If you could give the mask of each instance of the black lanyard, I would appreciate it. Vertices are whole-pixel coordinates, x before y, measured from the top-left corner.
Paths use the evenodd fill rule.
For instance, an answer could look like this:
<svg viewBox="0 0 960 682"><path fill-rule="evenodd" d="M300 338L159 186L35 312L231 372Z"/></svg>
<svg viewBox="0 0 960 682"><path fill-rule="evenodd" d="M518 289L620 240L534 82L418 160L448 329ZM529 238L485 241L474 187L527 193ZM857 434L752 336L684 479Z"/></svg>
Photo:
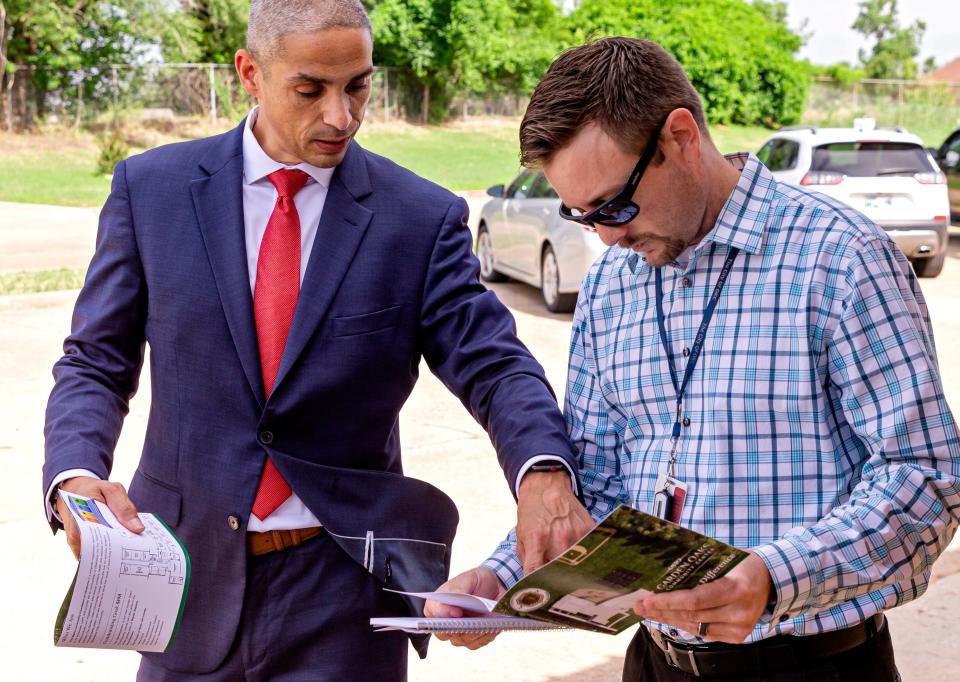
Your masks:
<svg viewBox="0 0 960 682"><path fill-rule="evenodd" d="M676 394L676 414L671 436L673 443L670 465L672 475L675 461L676 445L681 432L681 420L683 409L683 397L689 381L696 365L703 346L705 335L733 263L740 250L739 248L731 248L723 266L707 307L693 344L681 383L678 386L672 355L667 337L663 307L663 291L661 267L655 270L655 281L657 304L657 319L661 341L667 360L671 378Z"/></svg>

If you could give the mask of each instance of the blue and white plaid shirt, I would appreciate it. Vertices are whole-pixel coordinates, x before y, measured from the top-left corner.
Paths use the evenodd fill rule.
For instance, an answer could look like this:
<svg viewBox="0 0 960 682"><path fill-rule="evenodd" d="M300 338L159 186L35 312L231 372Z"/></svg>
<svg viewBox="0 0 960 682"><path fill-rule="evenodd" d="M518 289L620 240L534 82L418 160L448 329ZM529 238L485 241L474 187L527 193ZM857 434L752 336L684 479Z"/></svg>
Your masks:
<svg viewBox="0 0 960 682"><path fill-rule="evenodd" d="M788 633L804 635L848 627L924 593L933 561L948 544L960 521L960 439L943 393L926 306L909 262L883 230L857 211L821 195L779 183L755 156L739 153L726 157L742 174L711 231L693 251L687 265L663 267L664 314L676 370L680 374L729 248L740 247L685 395L684 416L690 419L679 440L676 477L689 484L681 525L754 552L765 561L776 589L776 600L747 641ZM657 327L654 270L634 252L613 246L594 264L584 281L573 322L565 411L569 432L579 454L580 472L589 511L598 519L621 503L650 511L658 478L668 467L676 398ZM522 576L512 534L485 563L509 586ZM681 631L679 639L700 641Z"/></svg>

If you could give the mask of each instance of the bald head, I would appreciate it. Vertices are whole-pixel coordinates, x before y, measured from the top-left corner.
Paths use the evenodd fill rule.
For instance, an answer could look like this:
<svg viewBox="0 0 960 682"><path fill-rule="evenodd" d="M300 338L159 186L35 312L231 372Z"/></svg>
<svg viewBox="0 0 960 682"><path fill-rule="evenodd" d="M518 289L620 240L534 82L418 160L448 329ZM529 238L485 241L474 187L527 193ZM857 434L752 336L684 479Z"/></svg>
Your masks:
<svg viewBox="0 0 960 682"><path fill-rule="evenodd" d="M251 0L246 48L257 60L268 61L282 56L283 47L282 38L286 35L296 33L311 33L334 28L351 28L364 29L372 33L369 17L359 0Z"/></svg>

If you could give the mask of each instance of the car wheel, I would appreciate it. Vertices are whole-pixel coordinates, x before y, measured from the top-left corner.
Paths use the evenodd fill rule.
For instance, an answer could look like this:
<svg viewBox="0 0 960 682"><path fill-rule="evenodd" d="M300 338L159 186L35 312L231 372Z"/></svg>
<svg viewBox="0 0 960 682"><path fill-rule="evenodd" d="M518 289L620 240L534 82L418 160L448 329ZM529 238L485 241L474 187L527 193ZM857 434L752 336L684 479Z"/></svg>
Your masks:
<svg viewBox="0 0 960 682"><path fill-rule="evenodd" d="M482 223L478 230L478 234L476 250L477 257L480 262L480 273L481 279L487 282L503 282L508 278L494 269L494 256L492 242L486 226Z"/></svg>
<svg viewBox="0 0 960 682"><path fill-rule="evenodd" d="M916 259L912 261L915 272L918 277L930 278L938 276L941 272L945 262L946 248L941 253L934 257L921 259Z"/></svg>
<svg viewBox="0 0 960 682"><path fill-rule="evenodd" d="M541 290L544 302L549 311L556 313L563 313L572 311L576 304L578 294L564 294L559 292L560 274L558 262L552 246L547 245L542 255L541 272Z"/></svg>

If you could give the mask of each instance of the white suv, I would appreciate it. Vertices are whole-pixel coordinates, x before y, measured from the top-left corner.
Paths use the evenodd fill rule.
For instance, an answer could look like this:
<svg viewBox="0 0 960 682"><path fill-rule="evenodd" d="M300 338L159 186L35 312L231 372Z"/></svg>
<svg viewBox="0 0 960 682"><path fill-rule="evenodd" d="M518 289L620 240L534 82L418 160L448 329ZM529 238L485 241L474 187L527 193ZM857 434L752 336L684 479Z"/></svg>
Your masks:
<svg viewBox="0 0 960 682"><path fill-rule="evenodd" d="M917 274L922 277L934 277L942 271L947 250L950 208L946 180L936 161L918 137L900 128L890 129L878 128L872 119L857 119L853 128L790 127L779 131L766 142L756 154L779 181L812 189L841 201L862 212L885 229L911 261Z"/></svg>

